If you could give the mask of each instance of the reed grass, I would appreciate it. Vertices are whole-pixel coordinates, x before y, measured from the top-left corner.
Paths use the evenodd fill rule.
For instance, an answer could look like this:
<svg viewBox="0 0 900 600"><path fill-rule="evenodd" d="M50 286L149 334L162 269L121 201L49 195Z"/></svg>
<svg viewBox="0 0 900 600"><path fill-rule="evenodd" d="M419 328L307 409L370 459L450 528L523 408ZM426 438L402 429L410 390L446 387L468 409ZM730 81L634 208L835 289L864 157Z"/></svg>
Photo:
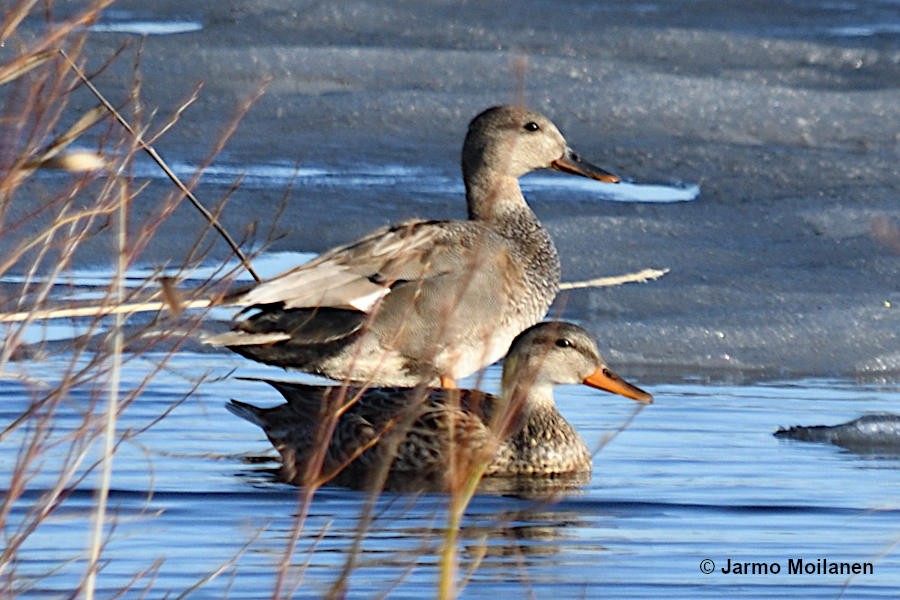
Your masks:
<svg viewBox="0 0 900 600"><path fill-rule="evenodd" d="M183 273L194 269L207 259L201 241L211 228L230 245L249 271L249 260L216 220L215 212L207 210L175 176L141 133L157 128L150 142L176 126L191 98L160 125L143 121L139 76L134 79L129 101L117 108L104 98L83 68L90 58L82 54L88 28L112 2L97 0L63 22L55 22L35 41L18 35L18 28L29 19L40 19L47 6L24 0L11 5L0 23L0 44L9 50L0 68L0 237L5 245L0 265L0 311L17 316L0 325L4 342L0 351L0 378L20 381L30 401L23 412L0 429L0 443L19 443L14 466L3 477L4 493L0 499L0 595L11 598L30 589L16 573L20 550L46 522L66 506L73 491L85 485L94 490L94 511L83 557L71 557L84 566L83 577L71 595L96 598L107 557L103 555L119 518L107 506L115 479L114 458L121 444L132 443L144 431L122 431L116 426L120 417L165 368L184 341L182 336L197 332L206 313L198 311L179 318L178 333L167 327L163 307L177 315L173 282L148 281L134 289L125 288L126 271L139 260L150 239L165 231L166 221L185 196L201 208L209 227L199 228L194 250L179 267ZM99 310L80 315L84 333L63 347L39 341L26 343L26 335L38 319L72 310L59 304L58 293L66 288L66 274L89 243L105 237L114 249L110 284L100 287ZM154 210L158 218L134 228L128 208L147 188L131 178L132 164L141 153L148 153L169 173L180 192L167 196ZM126 329L125 305L155 298L158 322ZM72 391L88 389L90 401L75 408L84 416L70 431L60 431L56 419L61 411L73 409ZM121 374L125 364L153 354L142 380L123 388ZM151 588L159 562L134 576L127 589ZM233 123L217 141L217 153L261 91L240 107ZM72 97L88 89L99 105L80 114ZM58 373L44 374L39 362L51 358ZM146 427L154 426L185 398L180 398ZM196 292L208 296L218 281L208 281ZM223 262L218 274L227 281L234 271ZM194 389L209 375L198 373L189 382ZM44 456L63 456L58 464L48 464ZM13 274L16 285L1 282ZM51 170L63 173L49 178L44 176ZM109 61L122 59L119 51Z"/></svg>

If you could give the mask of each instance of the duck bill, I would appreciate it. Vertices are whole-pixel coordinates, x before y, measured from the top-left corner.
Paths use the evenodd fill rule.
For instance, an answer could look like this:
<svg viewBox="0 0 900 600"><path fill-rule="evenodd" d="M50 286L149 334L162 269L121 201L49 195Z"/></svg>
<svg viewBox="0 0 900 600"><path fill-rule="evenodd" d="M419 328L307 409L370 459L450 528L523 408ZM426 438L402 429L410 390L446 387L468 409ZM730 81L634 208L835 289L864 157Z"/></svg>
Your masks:
<svg viewBox="0 0 900 600"><path fill-rule="evenodd" d="M613 393L644 403L652 403L653 399L652 395L626 381L609 369L605 367L599 367L596 371L583 380L583 384L594 388L599 389Z"/></svg>
<svg viewBox="0 0 900 600"><path fill-rule="evenodd" d="M578 175L608 183L619 183L621 178L585 161L576 153L570 148L566 147L564 154L559 158L553 161L550 166L555 169L566 173Z"/></svg>

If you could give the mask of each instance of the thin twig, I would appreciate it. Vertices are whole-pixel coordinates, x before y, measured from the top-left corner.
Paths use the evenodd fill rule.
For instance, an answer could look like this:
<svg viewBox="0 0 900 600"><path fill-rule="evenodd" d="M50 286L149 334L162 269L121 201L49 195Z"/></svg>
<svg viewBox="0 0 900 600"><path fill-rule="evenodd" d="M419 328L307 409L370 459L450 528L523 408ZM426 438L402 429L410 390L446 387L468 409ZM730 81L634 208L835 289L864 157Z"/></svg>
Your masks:
<svg viewBox="0 0 900 600"><path fill-rule="evenodd" d="M157 164L182 193L200 212L229 245L244 267L257 282L262 280L255 271L243 252L237 244L211 212L203 206L200 202L163 160L153 147L146 143L141 136L91 82L84 73L72 60L64 50L60 49L59 51L79 78L124 128L134 137L140 148L146 152Z"/></svg>
<svg viewBox="0 0 900 600"><path fill-rule="evenodd" d="M578 289L592 287L605 287L616 286L628 283L642 283L660 278L671 270L667 268L661 270L648 268L638 272L608 277L602 277L589 280L573 282L564 282L560 284L560 290L565 290Z"/></svg>
<svg viewBox="0 0 900 600"><path fill-rule="evenodd" d="M0 322L21 322L29 319L40 320L48 319L105 316L121 314L132 314L142 312L151 312L170 308L166 302L162 301L102 306L91 306L51 309L0 314ZM182 309L188 309L207 308L213 305L213 301L208 299L197 299L184 302L180 305Z"/></svg>
<svg viewBox="0 0 900 600"><path fill-rule="evenodd" d="M172 308L168 303L160 301L137 302L113 306L92 306L70 307L27 312L27 311L4 314L0 313L0 323L7 322L20 322L29 319L41 320L48 319L102 316L158 311L168 308ZM657 279L668 273L669 269L645 269L639 272L575 282L564 282L560 284L560 290L567 290L591 287L605 287L621 285L627 283L641 283ZM182 309L196 309L207 308L214 305L221 306L232 305L225 304L218 300L206 299L195 299L184 302L180 305Z"/></svg>

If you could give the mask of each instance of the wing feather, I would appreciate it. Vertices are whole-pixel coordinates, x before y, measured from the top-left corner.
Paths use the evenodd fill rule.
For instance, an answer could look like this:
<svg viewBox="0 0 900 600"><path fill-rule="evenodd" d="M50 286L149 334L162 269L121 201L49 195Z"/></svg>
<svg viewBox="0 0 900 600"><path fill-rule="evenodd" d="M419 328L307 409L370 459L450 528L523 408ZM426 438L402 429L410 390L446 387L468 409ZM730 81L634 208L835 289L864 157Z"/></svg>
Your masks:
<svg viewBox="0 0 900 600"><path fill-rule="evenodd" d="M282 304L285 309L326 307L358 310L367 313L383 298L389 294L396 283L413 280L424 282L459 267L466 262L460 255L464 250L460 247L458 233L450 235L462 225L470 228L479 226L470 222L424 221L409 221L404 223L381 229L351 244L326 252L312 261L262 283L239 296L236 302L248 306Z"/></svg>

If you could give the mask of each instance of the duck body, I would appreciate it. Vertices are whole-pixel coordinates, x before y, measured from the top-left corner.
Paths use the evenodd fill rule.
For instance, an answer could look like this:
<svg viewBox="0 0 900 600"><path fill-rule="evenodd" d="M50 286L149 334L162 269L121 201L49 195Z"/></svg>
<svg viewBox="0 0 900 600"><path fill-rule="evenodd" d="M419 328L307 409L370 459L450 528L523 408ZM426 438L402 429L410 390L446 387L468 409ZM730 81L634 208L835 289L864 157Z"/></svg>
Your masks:
<svg viewBox="0 0 900 600"><path fill-rule="evenodd" d="M468 221L410 221L380 229L359 240L330 251L301 266L228 299L256 312L237 323L233 331L209 340L255 360L351 382L385 386L446 385L502 358L516 334L544 318L558 291L561 264L553 241L524 200L517 178L535 169L550 167L607 182L618 182L618 178L581 160L566 144L558 129L546 117L520 107L500 106L483 112L472 121L463 149L463 175L467 190Z"/></svg>
<svg viewBox="0 0 900 600"><path fill-rule="evenodd" d="M389 287L389 291L367 310L329 305L330 298L312 300L320 306L289 308L288 302L254 303L257 313L240 323L237 330L251 335L239 340L252 342L256 334L284 336L277 343L239 343L228 348L248 358L287 368L295 368L335 379L395 386L414 386L420 383L438 384L441 378L460 379L501 358L521 329L542 319L557 294L560 275L559 257L548 233L538 225L512 237L475 221L411 221L380 230L352 245L337 249L295 272L302 281L317 270L347 269L353 277ZM390 262L376 246L387 246L387 254L422 252L415 265L401 265L402 270L390 271ZM290 275L285 275L282 283L289 284ZM420 245L413 250L407 241ZM488 322L486 313L496 317Z"/></svg>
<svg viewBox="0 0 900 600"><path fill-rule="evenodd" d="M271 408L260 408L234 400L226 406L231 412L261 427L282 457L282 478L298 485L327 481L353 487L414 482L429 487L447 488L461 475L478 468L487 477L552 477L591 473L591 454L583 439L556 409L551 388L558 383L581 383L650 403L652 396L620 379L605 366L589 336L579 327L567 323L541 323L523 332L515 340L504 364L502 394L494 395L478 391L435 388L359 388L351 386L315 386L264 379L284 396L288 403Z"/></svg>

